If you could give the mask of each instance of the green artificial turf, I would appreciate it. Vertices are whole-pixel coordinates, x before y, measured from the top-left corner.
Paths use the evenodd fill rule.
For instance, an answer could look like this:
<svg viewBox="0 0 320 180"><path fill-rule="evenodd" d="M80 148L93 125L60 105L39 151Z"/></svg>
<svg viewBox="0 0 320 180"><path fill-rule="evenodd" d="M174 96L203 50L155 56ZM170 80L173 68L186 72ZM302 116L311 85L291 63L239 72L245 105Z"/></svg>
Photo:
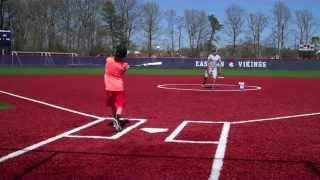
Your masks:
<svg viewBox="0 0 320 180"><path fill-rule="evenodd" d="M42 67L0 67L0 75L53 75L51 74L57 75L76 74L101 74L103 73L103 69L99 68L62 68Z"/></svg>
<svg viewBox="0 0 320 180"><path fill-rule="evenodd" d="M6 103L0 102L0 110L4 110L9 109L13 107L12 105Z"/></svg>
<svg viewBox="0 0 320 180"><path fill-rule="evenodd" d="M102 75L104 71L103 67L96 68L67 68L33 67L0 67L0 75L4 76L5 75L67 75L72 74L77 75L75 74L90 75ZM320 78L320 71L300 71L266 70L244 70L234 69L236 70L228 69L224 69L223 74L225 76L257 76L261 77L261 76L284 77L307 77ZM203 69L158 69L136 68L130 68L128 74L153 75L203 75Z"/></svg>

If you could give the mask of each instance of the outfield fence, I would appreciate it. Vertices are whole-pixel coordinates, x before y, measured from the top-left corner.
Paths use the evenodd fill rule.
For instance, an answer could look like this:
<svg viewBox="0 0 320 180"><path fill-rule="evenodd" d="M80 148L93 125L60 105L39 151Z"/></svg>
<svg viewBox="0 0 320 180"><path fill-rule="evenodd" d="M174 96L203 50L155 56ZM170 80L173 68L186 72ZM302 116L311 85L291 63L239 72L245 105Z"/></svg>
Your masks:
<svg viewBox="0 0 320 180"><path fill-rule="evenodd" d="M40 67L44 66L51 67L103 67L105 62L105 57L92 57L70 56L52 56L18 55L4 55L0 57L0 66L6 67L15 66ZM262 59L223 59L223 67L227 69L266 70L320 70L320 60L302 60L288 59L284 60ZM190 58L126 58L130 65L161 61L163 65L154 67L151 68L182 68L186 69L197 68L202 68L206 67L206 58L200 59Z"/></svg>

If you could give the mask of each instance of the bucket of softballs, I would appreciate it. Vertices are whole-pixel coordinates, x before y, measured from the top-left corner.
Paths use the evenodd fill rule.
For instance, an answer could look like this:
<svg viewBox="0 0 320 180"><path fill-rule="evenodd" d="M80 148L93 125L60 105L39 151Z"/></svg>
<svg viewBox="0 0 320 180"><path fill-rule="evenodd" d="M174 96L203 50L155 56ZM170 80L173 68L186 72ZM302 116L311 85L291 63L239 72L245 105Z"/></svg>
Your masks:
<svg viewBox="0 0 320 180"><path fill-rule="evenodd" d="M244 90L245 88L245 83L244 82L240 82L238 83L239 85L240 90Z"/></svg>

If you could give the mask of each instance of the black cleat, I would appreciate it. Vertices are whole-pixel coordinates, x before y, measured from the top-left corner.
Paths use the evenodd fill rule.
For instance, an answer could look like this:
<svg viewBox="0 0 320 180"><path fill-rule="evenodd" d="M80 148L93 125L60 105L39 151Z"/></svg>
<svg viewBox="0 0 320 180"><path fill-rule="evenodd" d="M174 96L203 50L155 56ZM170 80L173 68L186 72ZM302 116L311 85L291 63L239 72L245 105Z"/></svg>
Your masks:
<svg viewBox="0 0 320 180"><path fill-rule="evenodd" d="M127 123L128 125L129 121L130 120L124 119L126 120L121 120L120 123L122 127L125 127Z"/></svg>
<svg viewBox="0 0 320 180"><path fill-rule="evenodd" d="M117 132L123 131L121 130L123 129L121 124L119 120L117 118L113 120L113 125L115 128Z"/></svg>

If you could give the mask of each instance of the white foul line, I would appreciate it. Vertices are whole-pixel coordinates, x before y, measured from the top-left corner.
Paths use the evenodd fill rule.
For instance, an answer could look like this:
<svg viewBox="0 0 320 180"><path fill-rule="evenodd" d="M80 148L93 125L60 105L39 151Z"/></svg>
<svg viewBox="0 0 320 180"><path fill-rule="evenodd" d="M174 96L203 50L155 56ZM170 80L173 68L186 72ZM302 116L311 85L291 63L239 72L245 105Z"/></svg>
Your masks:
<svg viewBox="0 0 320 180"><path fill-rule="evenodd" d="M252 120L240 121L231 122L231 124L237 124L252 123L257 122L268 121L272 121L286 119L301 117L313 116L320 115L320 112L316 112L318 113L314 113L300 114L296 115L284 116L269 118L256 119Z"/></svg>
<svg viewBox="0 0 320 180"><path fill-rule="evenodd" d="M25 148L11 153L2 157L0 157L0 163L4 162L9 159L14 158L21 155L33 150L34 150L40 147L58 140L71 134L77 132L81 130L89 127L101 122L105 120L104 118L100 118L95 121L92 122L81 126L68 131L50 138L32 145Z"/></svg>
<svg viewBox="0 0 320 180"><path fill-rule="evenodd" d="M47 106L55 108L61 110L84 116L93 118L98 119L103 118L98 116L97 116L86 113L81 112L67 108L66 108L59 106L48 103L41 101L29 98L15 94L3 91L0 91L0 93L2 93L10 96L14 96L14 97L26 100L37 103Z"/></svg>
<svg viewBox="0 0 320 180"><path fill-rule="evenodd" d="M227 122L225 123L224 123L222 131L220 137L219 142L215 155L213 163L211 170L211 174L210 175L209 180L218 180L220 175L220 172L222 168L223 164L227 142L229 132L230 128L230 124L231 123Z"/></svg>

